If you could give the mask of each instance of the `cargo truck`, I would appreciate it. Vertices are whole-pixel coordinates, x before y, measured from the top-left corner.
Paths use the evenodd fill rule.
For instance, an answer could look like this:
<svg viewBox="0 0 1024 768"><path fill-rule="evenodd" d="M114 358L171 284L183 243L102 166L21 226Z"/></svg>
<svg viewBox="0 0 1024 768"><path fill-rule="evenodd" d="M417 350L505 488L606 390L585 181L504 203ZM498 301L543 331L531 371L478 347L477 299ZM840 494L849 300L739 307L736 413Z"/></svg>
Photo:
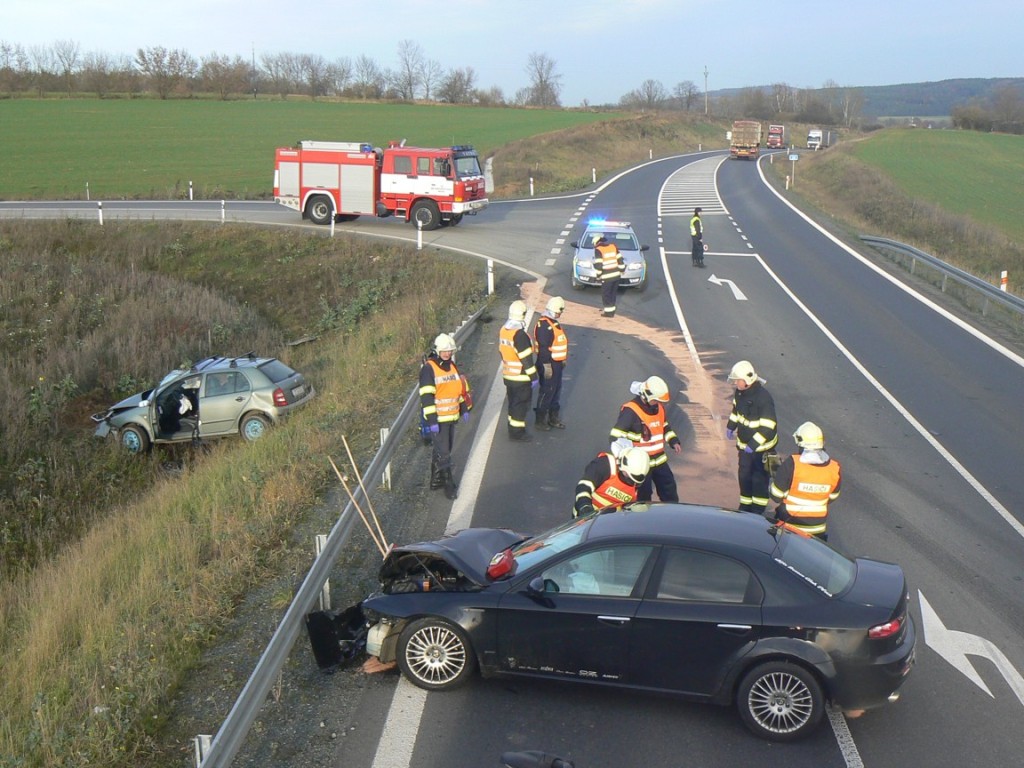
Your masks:
<svg viewBox="0 0 1024 768"><path fill-rule="evenodd" d="M752 121L740 120L733 123L730 142L730 151L733 158L755 159L758 157L762 138L762 124L758 121Z"/></svg>
<svg viewBox="0 0 1024 768"><path fill-rule="evenodd" d="M785 130L784 125L770 124L768 130L766 141L766 147L770 149L785 148Z"/></svg>
<svg viewBox="0 0 1024 768"><path fill-rule="evenodd" d="M836 135L833 131L818 129L816 128L809 131L807 139L807 149L815 150L827 148L835 143Z"/></svg>

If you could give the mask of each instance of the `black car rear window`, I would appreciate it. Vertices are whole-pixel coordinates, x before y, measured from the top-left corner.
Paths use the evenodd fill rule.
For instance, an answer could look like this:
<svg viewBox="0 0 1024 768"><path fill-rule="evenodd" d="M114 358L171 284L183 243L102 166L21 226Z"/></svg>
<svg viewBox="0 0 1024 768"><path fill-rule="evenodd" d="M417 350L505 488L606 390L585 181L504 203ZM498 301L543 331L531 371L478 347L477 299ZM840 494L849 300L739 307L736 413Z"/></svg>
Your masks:
<svg viewBox="0 0 1024 768"><path fill-rule="evenodd" d="M853 583L856 575L856 564L817 539L790 532L783 532L778 537L778 545L774 554L775 561L831 598L842 593Z"/></svg>
<svg viewBox="0 0 1024 768"><path fill-rule="evenodd" d="M295 375L295 371L280 361L273 359L259 366L259 368L273 383L278 383Z"/></svg>

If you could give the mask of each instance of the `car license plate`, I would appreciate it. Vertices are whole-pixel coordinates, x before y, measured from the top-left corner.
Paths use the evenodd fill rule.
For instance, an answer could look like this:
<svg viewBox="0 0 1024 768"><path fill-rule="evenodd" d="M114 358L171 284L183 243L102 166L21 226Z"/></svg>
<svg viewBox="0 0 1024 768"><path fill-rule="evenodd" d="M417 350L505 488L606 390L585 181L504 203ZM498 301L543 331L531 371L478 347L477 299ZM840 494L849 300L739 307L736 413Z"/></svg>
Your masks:
<svg viewBox="0 0 1024 768"><path fill-rule="evenodd" d="M300 398L305 395L306 389L304 385L301 385L292 389L292 393L295 398Z"/></svg>

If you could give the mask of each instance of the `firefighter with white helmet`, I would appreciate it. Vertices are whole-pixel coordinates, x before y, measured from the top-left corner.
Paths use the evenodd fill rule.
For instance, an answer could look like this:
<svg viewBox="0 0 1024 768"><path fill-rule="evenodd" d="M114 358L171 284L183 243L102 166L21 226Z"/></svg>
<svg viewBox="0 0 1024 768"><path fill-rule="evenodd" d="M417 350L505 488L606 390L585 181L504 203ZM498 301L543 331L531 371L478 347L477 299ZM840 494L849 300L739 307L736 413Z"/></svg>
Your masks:
<svg viewBox="0 0 1024 768"><path fill-rule="evenodd" d="M539 392L536 410L536 429L549 432L551 428L564 429L566 425L559 419L563 371L568 358L568 338L559 320L565 308L565 301L560 295L550 298L543 313L534 329L534 347L539 380Z"/></svg>
<svg viewBox="0 0 1024 768"><path fill-rule="evenodd" d="M432 351L427 355L421 368L419 380L419 391L421 410L421 418L426 434L430 436L432 447L430 489L444 488L446 498L453 499L457 497L457 484L453 477L452 456L456 427L460 419L468 419L472 404L468 380L459 372L454 359L457 346L453 336L442 332L435 338Z"/></svg>
<svg viewBox="0 0 1024 768"><path fill-rule="evenodd" d="M613 317L616 311L618 287L625 268L625 262L622 254L615 243L603 234L595 243L593 264L598 273L602 286L602 317Z"/></svg>
<svg viewBox="0 0 1024 768"><path fill-rule="evenodd" d="M625 504L636 500L639 487L646 479L650 471L650 456L640 448L628 447L615 455L614 451L601 453L585 467L583 476L577 484L573 513L573 518L612 506Z"/></svg>
<svg viewBox="0 0 1024 768"><path fill-rule="evenodd" d="M670 399L670 392L666 381L657 375L642 381L632 383L631 391L635 396L621 407L618 418L610 433L612 440L624 439L648 454L650 461L650 472L638 489L637 500L650 501L656 488L659 500L674 503L679 500L676 481L668 462L666 444L677 454L682 452L681 443L668 421L665 405Z"/></svg>
<svg viewBox="0 0 1024 768"><path fill-rule="evenodd" d="M740 495L739 509L764 513L768 506L770 477L766 463L769 457L774 455L778 439L775 406L772 396L764 386L765 380L759 377L751 363L742 359L734 365L727 377L735 389L727 429L727 438L734 440L738 455L738 479Z"/></svg>
<svg viewBox="0 0 1024 768"><path fill-rule="evenodd" d="M533 439L526 429L526 417L532 402L532 393L539 385L537 369L535 365L533 343L526 329L527 306L523 300L515 300L509 305L508 318L499 332L499 351L502 363L501 371L507 394L507 418L509 439L524 442Z"/></svg>
<svg viewBox="0 0 1024 768"><path fill-rule="evenodd" d="M841 476L841 465L824 450L824 436L820 427L809 421L800 425L792 437L801 453L791 455L783 460L773 476L770 491L772 498L779 502L773 514L776 520L827 541L827 522L829 506L840 494Z"/></svg>

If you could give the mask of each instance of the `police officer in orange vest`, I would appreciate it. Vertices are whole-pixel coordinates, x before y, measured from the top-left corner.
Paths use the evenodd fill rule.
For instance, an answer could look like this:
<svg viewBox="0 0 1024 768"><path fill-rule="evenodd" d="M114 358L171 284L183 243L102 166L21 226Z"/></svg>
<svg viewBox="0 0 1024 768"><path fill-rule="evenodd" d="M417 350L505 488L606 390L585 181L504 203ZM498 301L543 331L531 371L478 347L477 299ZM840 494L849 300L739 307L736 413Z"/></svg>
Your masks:
<svg viewBox="0 0 1024 768"><path fill-rule="evenodd" d="M467 420L472 403L468 393L468 382L460 373L453 358L457 347L452 335L441 333L434 341L434 349L427 357L421 369L419 390L422 418L431 437L432 451L430 487L434 489L444 488L446 497L453 500L457 495L457 486L453 477L451 454L454 443L456 425L460 419Z"/></svg>
<svg viewBox="0 0 1024 768"><path fill-rule="evenodd" d="M638 490L637 500L650 501L655 487L660 501L675 502L679 500L676 482L665 451L666 443L678 454L682 449L680 441L668 422L664 404L670 400L668 385L661 377L653 376L642 382L633 382L631 390L636 396L621 407L619 417L610 434L613 440L624 439L649 454L651 468L650 473Z"/></svg>
<svg viewBox="0 0 1024 768"><path fill-rule="evenodd" d="M564 429L565 425L559 418L563 370L568 356L568 341L567 336L559 321L565 307L565 301L557 295L548 301L546 308L534 329L534 344L539 380L539 393L536 411L536 429L548 432L552 428Z"/></svg>
<svg viewBox="0 0 1024 768"><path fill-rule="evenodd" d="M621 505L636 500L638 488L647 477L650 469L650 458L646 452L638 448L626 447L620 451L617 457L611 453L603 452L588 464L581 479L577 485L573 514L573 518L615 505Z"/></svg>
<svg viewBox="0 0 1024 768"><path fill-rule="evenodd" d="M840 495L841 475L840 464L825 452L823 431L813 422L805 422L792 435L801 453L791 455L782 461L774 475L770 489L771 495L779 504L774 511L774 519L827 541L827 520L829 504Z"/></svg>
<svg viewBox="0 0 1024 768"><path fill-rule="evenodd" d="M602 233L595 241L594 267L599 271L599 276L602 282L602 300L603 304L602 317L614 317L616 310L618 285L625 269L625 263L622 255L617 246Z"/></svg>
<svg viewBox="0 0 1024 768"><path fill-rule="evenodd" d="M527 309L525 302L517 300L510 304L507 320L499 332L499 351L502 362L502 375L506 388L508 433L511 440L524 442L533 439L526 429L526 417L532 401L532 393L539 385L537 370L534 362L533 343L525 329Z"/></svg>

